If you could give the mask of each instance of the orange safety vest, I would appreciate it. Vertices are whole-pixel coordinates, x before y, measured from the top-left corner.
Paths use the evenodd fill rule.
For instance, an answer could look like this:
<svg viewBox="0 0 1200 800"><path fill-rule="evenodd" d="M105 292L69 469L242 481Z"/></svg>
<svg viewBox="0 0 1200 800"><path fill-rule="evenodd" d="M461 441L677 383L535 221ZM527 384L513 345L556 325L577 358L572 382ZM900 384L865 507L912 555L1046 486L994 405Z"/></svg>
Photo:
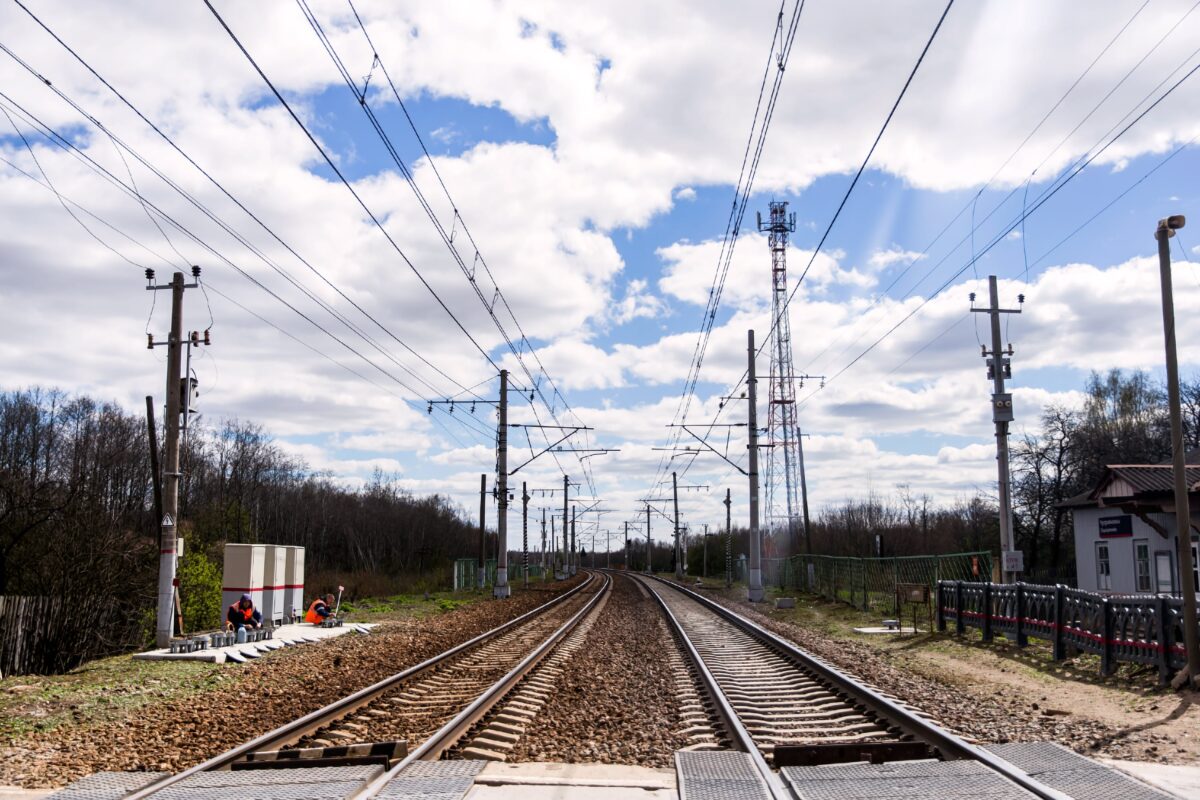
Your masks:
<svg viewBox="0 0 1200 800"><path fill-rule="evenodd" d="M325 604L323 598L318 598L311 604L305 615L305 622L313 624L320 624L324 618L319 615L316 610L317 606Z"/></svg>
<svg viewBox="0 0 1200 800"><path fill-rule="evenodd" d="M253 620L254 609L253 605L248 609L244 609L240 608L240 600L229 607L235 609L242 614L246 623L250 624Z"/></svg>

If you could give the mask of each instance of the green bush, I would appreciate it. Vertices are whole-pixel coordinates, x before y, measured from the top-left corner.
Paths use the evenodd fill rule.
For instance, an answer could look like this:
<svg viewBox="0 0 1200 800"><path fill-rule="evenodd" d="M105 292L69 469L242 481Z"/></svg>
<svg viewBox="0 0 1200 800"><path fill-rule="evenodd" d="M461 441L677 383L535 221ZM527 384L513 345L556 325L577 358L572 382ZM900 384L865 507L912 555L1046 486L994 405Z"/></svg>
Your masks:
<svg viewBox="0 0 1200 800"><path fill-rule="evenodd" d="M198 550L186 550L180 562L178 576L180 583L180 596L185 630L191 632L216 629L222 624L221 592L222 580L220 567L203 552Z"/></svg>

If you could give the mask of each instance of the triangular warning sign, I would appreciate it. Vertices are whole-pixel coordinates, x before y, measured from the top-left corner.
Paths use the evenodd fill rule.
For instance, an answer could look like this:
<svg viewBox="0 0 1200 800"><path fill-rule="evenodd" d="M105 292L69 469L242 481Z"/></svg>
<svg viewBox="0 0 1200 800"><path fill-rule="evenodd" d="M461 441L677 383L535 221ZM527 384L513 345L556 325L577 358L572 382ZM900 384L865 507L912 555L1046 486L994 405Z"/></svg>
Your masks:
<svg viewBox="0 0 1200 800"><path fill-rule="evenodd" d="M162 527L174 527L175 523L171 515L169 514L164 514L161 524Z"/></svg>

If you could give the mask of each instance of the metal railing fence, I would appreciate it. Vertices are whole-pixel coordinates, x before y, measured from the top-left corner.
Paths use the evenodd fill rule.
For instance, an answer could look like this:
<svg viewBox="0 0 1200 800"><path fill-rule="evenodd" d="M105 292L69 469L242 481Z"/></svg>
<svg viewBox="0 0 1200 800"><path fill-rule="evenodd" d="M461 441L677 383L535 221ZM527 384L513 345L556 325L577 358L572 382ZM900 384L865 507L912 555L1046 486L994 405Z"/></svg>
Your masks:
<svg viewBox="0 0 1200 800"><path fill-rule="evenodd" d="M1186 664L1183 637L1182 599L1163 596L1107 596L1066 587L1019 583L1007 585L959 581L942 581L937 586L936 605L938 631L945 631L952 623L956 634L963 634L968 627L980 629L983 641L990 642L997 633L1025 648L1030 637L1052 642L1052 660L1061 661L1075 651L1100 655L1100 672L1105 675L1113 674L1119 661L1156 666L1160 681L1167 684L1172 674Z"/></svg>

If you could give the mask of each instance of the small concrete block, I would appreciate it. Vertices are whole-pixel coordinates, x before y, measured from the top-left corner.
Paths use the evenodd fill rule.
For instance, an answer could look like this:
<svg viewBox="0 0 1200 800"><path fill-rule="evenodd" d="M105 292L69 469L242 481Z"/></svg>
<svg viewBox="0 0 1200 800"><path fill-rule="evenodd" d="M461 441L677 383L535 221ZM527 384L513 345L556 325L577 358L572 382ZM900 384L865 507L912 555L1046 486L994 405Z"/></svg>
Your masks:
<svg viewBox="0 0 1200 800"><path fill-rule="evenodd" d="M475 760L497 761L501 762L506 761L507 756L503 753L471 746L462 749L461 753L465 758Z"/></svg>
<svg viewBox="0 0 1200 800"><path fill-rule="evenodd" d="M248 658L258 658L260 654L255 646L249 645L244 645L237 651Z"/></svg>
<svg viewBox="0 0 1200 800"><path fill-rule="evenodd" d="M795 598L789 597L780 597L776 598L775 605L776 609L788 609L795 608Z"/></svg>
<svg viewBox="0 0 1200 800"><path fill-rule="evenodd" d="M240 652L229 650L221 654L228 660L237 663L244 663L248 660Z"/></svg>

